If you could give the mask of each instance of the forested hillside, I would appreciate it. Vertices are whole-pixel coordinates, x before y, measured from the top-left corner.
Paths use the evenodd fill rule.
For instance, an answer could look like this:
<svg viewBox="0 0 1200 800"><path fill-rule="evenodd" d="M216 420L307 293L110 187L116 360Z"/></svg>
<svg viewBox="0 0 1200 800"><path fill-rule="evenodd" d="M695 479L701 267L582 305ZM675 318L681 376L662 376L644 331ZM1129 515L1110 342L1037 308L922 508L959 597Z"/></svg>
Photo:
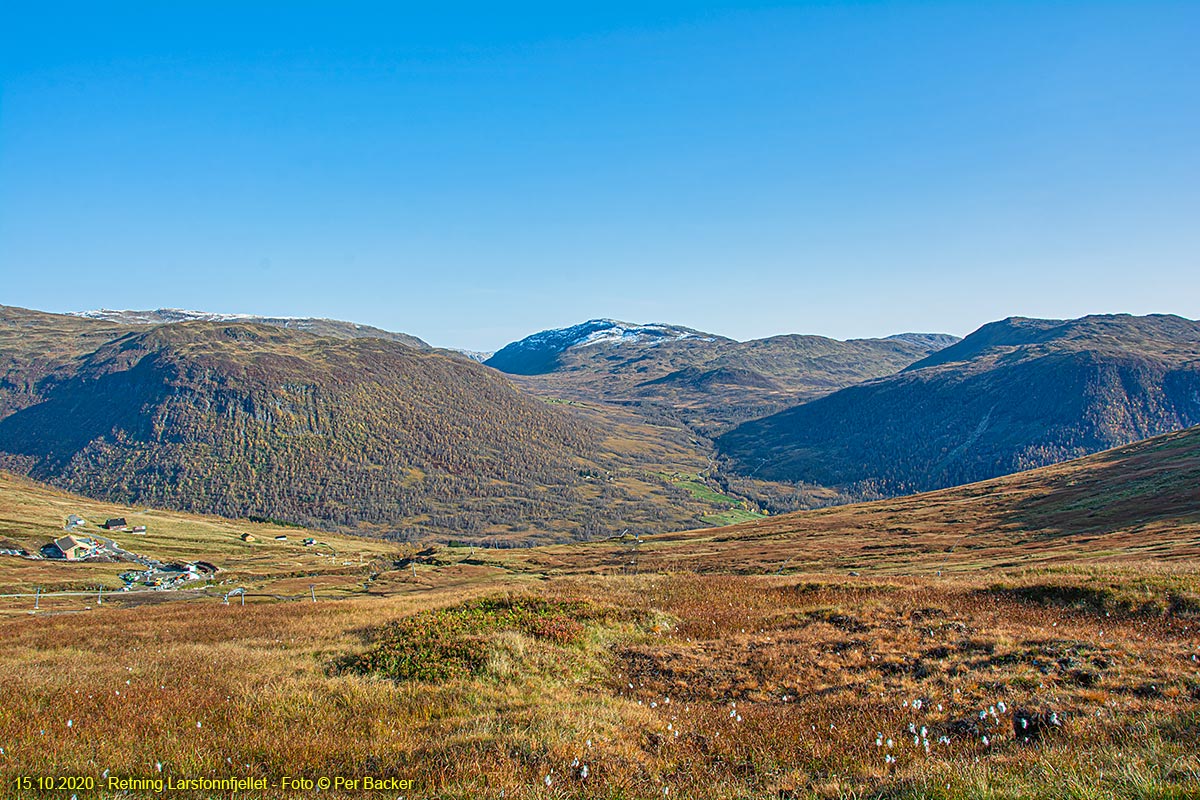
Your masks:
<svg viewBox="0 0 1200 800"><path fill-rule="evenodd" d="M656 473L672 468L697 469L705 462L695 453L670 443L626 448L643 434L635 426L609 430L568 407L550 404L516 390L502 375L468 360L377 338L334 339L247 322L189 322L137 327L5 308L0 320L5 374L0 389L0 465L93 497L241 517L257 517L405 537L426 535L500 542L584 538L630 527L636 530L693 525L714 508L673 487Z"/></svg>

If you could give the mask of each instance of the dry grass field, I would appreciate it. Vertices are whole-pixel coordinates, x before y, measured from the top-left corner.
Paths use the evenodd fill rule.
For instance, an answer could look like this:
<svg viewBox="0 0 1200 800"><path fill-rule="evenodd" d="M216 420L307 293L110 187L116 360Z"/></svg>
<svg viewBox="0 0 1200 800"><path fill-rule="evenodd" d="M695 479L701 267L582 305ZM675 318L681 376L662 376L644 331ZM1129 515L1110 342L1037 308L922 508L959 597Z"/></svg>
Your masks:
<svg viewBox="0 0 1200 800"><path fill-rule="evenodd" d="M83 798L230 797L223 791L109 790L106 778L267 777L272 789L238 792L236 797L689 798L1184 798L1200 796L1200 572L1197 562L1197 433L1185 432L1054 468L931 495L763 520L732 528L519 552L439 548L398 569L390 561L403 555L362 539L363 565L348 557L321 575L321 558L290 546L241 549L241 523L176 515L180 539L162 550L182 559L187 541L242 581L262 584L245 604L223 605L218 593L162 594L156 603L117 594L100 607L66 596L32 614L27 598L1 600L0 795L68 798L71 793L17 789L19 776L89 775L99 783ZM6 479L0 486L3 535L14 541L51 535L67 512L98 518L120 510ZM410 790L279 789L287 777L390 777L414 781ZM0 556L0 585L26 585L40 565ZM152 536L169 522L148 512ZM319 599L275 599L302 595L316 583ZM58 565L56 569L98 570L105 565ZM349 555L359 539L333 545Z"/></svg>

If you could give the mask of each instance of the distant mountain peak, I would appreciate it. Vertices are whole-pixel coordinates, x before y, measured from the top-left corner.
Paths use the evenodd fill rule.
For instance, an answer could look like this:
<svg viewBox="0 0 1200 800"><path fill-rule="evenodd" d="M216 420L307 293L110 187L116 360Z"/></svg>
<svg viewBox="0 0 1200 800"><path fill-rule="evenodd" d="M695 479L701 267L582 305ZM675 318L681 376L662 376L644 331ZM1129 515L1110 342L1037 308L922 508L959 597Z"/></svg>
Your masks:
<svg viewBox="0 0 1200 800"><path fill-rule="evenodd" d="M685 327L663 323L637 324L606 318L598 318L570 327L543 331L529 336L517 343L539 343L544 342L562 345L562 349L608 343L618 344L639 342L653 344L665 341L675 341L687 338L698 338L704 341L716 341L718 337Z"/></svg>
<svg viewBox="0 0 1200 800"><path fill-rule="evenodd" d="M950 334L938 333L905 332L884 337L888 340L905 342L929 348L932 353L945 348L961 341L959 337Z"/></svg>
<svg viewBox="0 0 1200 800"><path fill-rule="evenodd" d="M507 373L532 375L550 372L558 365L560 355L569 349L602 345L617 346L635 344L651 346L688 339L706 342L727 341L731 340L686 327L664 323L637 324L606 318L597 318L569 327L541 331L505 346L484 363Z"/></svg>

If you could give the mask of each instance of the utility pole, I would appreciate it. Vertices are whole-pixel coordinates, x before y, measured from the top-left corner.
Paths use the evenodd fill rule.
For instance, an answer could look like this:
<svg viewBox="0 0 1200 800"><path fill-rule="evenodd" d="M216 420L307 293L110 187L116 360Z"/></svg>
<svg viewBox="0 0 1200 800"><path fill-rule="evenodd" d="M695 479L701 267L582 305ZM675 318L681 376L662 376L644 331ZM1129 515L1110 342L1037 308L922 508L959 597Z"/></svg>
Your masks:
<svg viewBox="0 0 1200 800"><path fill-rule="evenodd" d="M40 605L40 596L41 588L40 586L36 588L35 599L35 610L38 610Z"/></svg>

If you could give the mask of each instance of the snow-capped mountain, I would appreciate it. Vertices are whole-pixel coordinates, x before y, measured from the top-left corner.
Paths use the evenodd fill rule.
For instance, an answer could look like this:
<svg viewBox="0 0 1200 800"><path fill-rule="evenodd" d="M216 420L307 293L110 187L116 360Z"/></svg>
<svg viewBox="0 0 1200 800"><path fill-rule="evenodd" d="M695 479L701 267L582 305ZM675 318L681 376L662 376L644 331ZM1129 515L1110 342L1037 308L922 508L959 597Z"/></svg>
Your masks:
<svg viewBox="0 0 1200 800"><path fill-rule="evenodd" d="M558 365L561 354L572 349L603 345L614 346L633 345L650 346L690 339L702 342L733 341L728 339L681 326L660 323L638 324L609 319L593 319L575 326L539 332L504 347L485 362L489 366L514 374L541 374L551 371Z"/></svg>

